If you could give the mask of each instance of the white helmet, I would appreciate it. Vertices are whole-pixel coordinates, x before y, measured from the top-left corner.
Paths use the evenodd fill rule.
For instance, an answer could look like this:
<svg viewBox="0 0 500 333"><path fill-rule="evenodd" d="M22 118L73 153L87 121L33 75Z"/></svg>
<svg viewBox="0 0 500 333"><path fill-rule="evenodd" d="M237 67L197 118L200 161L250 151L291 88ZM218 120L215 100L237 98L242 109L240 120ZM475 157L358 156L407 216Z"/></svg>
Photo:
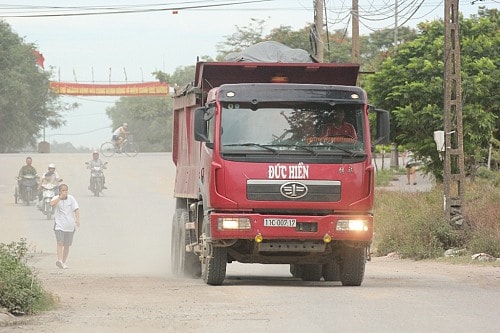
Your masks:
<svg viewBox="0 0 500 333"><path fill-rule="evenodd" d="M127 123L123 123L123 127L126 128L128 127L128 124Z"/></svg>
<svg viewBox="0 0 500 333"><path fill-rule="evenodd" d="M48 166L48 168L54 168L55 170L56 166L54 163L50 163Z"/></svg>

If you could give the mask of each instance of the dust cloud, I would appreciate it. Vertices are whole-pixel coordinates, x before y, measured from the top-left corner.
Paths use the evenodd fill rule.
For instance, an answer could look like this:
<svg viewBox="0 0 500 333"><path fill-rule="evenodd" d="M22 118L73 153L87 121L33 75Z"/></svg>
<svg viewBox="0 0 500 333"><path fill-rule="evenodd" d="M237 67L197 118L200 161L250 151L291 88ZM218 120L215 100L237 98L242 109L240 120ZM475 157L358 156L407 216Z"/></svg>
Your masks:
<svg viewBox="0 0 500 333"><path fill-rule="evenodd" d="M107 158L101 155L101 160L109 162L105 172L107 188L101 197L94 197L88 189L90 174L84 163L92 158L91 154L54 154L22 153L22 154L0 154L0 225L0 242L7 243L25 238L39 258L39 265L55 266L55 237L52 229L54 221L48 221L44 215L33 206L14 203L15 178L28 155L33 158L33 165L40 175L47 170L48 163L55 163L58 174L69 187L69 193L77 199L80 207L81 227L76 231L68 260L71 271L75 273L83 273L146 276L170 276L170 240L171 224L174 208L173 191L175 172L170 153L143 153L133 158L122 155Z"/></svg>

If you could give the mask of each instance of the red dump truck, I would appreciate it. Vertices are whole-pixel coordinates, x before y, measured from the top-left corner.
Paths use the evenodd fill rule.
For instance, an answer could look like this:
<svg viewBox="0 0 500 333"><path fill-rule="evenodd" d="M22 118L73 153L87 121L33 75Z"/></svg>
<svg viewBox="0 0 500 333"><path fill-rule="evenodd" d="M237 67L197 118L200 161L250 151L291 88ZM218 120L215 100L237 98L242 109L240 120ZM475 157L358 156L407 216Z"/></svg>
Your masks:
<svg viewBox="0 0 500 333"><path fill-rule="evenodd" d="M221 285L225 279L227 263L289 264L292 276L307 281L341 281L342 285L358 286L362 283L373 235L374 167L372 163L372 143L387 143L389 134L389 115L369 105L365 91L356 85L359 66L355 64L258 62L197 62L195 82L175 92L173 118L173 161L176 167L175 190L176 206L172 224L171 263L173 272L179 275L203 278L208 285ZM339 114L344 114L343 122L338 123ZM370 127L369 118L374 122Z"/></svg>

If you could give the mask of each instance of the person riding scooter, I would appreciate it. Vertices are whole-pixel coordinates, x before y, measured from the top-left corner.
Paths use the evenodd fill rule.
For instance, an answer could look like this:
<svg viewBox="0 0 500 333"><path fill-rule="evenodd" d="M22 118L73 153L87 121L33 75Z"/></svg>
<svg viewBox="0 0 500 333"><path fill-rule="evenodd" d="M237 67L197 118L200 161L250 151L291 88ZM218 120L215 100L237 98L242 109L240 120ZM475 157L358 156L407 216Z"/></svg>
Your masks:
<svg viewBox="0 0 500 333"><path fill-rule="evenodd" d="M43 176L40 182L38 190L38 196L39 200L38 207L41 208L43 196L43 192L42 187L47 184L52 183L50 184L56 185L55 190L56 188L56 195L58 195L58 187L60 179L58 173L54 170L56 170L56 167L54 163L50 163L48 166L48 170Z"/></svg>
<svg viewBox="0 0 500 333"><path fill-rule="evenodd" d="M94 150L92 156L93 157L91 161L87 162L88 168L92 170L93 167L98 167L103 169L107 168L104 166L106 165L99 157L99 152L96 150ZM102 178L103 182L102 181L103 187L101 188L106 189L108 188L105 185L105 178L104 174L102 174ZM92 179L90 179L89 190L91 189L92 183Z"/></svg>
<svg viewBox="0 0 500 333"><path fill-rule="evenodd" d="M22 166L20 170L19 169L18 179L17 177L18 183L19 193L24 193L25 189L24 183L23 179L28 177L33 178L29 183L32 183L36 188L38 181L38 177L36 169L32 166L32 158L27 156L26 160L26 164ZM35 191L33 191L34 195Z"/></svg>

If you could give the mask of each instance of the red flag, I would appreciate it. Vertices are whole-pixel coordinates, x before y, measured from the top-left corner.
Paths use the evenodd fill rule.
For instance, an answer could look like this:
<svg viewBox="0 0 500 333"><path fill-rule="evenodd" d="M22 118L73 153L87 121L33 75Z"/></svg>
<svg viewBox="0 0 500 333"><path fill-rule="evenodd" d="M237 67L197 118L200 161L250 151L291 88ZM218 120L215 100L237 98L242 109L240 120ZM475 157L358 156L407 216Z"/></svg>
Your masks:
<svg viewBox="0 0 500 333"><path fill-rule="evenodd" d="M44 58L43 54L42 54L38 51L37 50L33 50L33 52L35 55L37 64L43 69L44 69L44 62L45 58Z"/></svg>

